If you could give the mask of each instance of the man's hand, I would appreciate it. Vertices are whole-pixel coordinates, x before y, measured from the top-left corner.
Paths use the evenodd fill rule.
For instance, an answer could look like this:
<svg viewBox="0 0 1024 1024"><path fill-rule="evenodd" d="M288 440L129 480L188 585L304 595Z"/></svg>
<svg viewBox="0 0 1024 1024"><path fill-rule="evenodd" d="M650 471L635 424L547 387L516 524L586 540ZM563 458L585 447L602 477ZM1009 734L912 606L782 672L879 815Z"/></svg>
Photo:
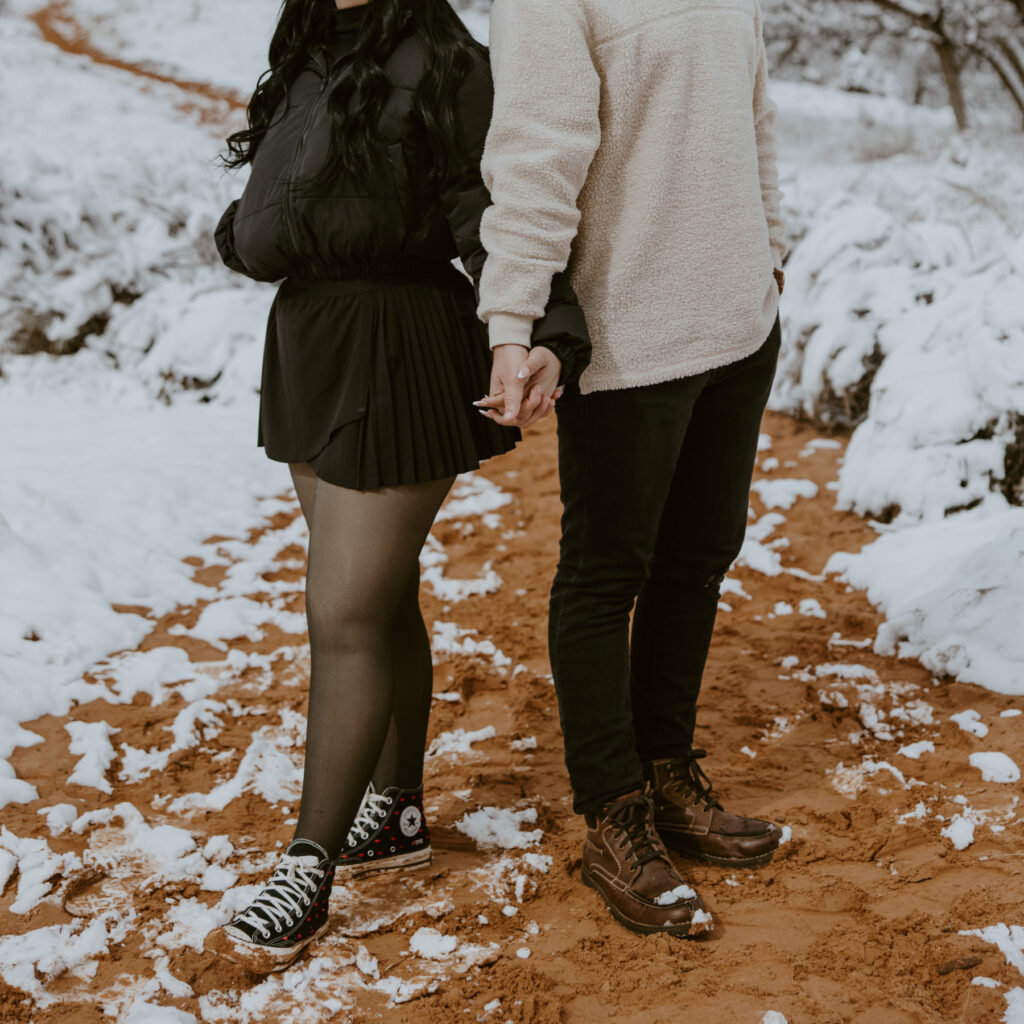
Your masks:
<svg viewBox="0 0 1024 1024"><path fill-rule="evenodd" d="M494 348L490 394L475 404L482 414L504 426L529 427L552 412L559 394L558 383L561 372L561 363L548 348L540 347L530 349L517 345L499 345Z"/></svg>

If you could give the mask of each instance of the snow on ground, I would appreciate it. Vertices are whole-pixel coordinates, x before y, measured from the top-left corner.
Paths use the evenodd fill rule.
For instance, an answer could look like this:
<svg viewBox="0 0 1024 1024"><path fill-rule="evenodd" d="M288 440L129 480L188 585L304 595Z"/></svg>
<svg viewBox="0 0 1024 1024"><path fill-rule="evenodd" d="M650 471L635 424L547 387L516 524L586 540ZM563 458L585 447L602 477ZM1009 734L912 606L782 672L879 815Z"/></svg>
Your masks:
<svg viewBox="0 0 1024 1024"><path fill-rule="evenodd" d="M289 485L281 467L269 463L251 444L255 400L226 404L155 404L144 390L98 366L83 352L69 363L42 364L51 357L9 361L0 384L0 436L19 438L18 445L0 445L0 664L0 722L0 758L32 738L12 732L13 724L49 713L65 714L72 702L92 699L96 688L82 681L82 673L110 652L133 648L151 627L143 616L112 611L112 604L140 606L158 615L204 596L206 589L192 580L192 568L181 561L211 534L236 534L284 506L276 497ZM18 793L0 769L0 800L33 798L30 793Z"/></svg>
<svg viewBox="0 0 1024 1024"><path fill-rule="evenodd" d="M486 807L474 812L467 812L460 821L456 823L456 828L484 847L496 847L506 849L524 848L538 844L543 836L542 829L522 830L522 824L535 824L538 816L535 808L529 808L519 811L495 807Z"/></svg>
<svg viewBox="0 0 1024 1024"><path fill-rule="evenodd" d="M857 554L837 553L827 565L854 586L866 590L869 598L887 617L874 642L876 652L919 658L930 670L1009 695L1024 695L1024 635L1018 626L1024 619L1024 509L1008 507L1001 495L988 495L978 507L937 521L885 529L880 538Z"/></svg>
<svg viewBox="0 0 1024 1024"><path fill-rule="evenodd" d="M879 541L858 554L838 556L828 567L867 592L888 618L875 647L880 652L918 657L934 671L1010 693L1024 693L1024 635L1014 626L1024 618L1024 577L1016 568L1024 555L1020 449L1024 435L1024 134L954 133L948 112L907 107L894 100L853 96L781 81L774 89L781 108L780 143L785 208L795 243L789 262L783 307L786 335L772 407L800 412L826 425L857 426L846 452L836 497L840 507L893 521Z"/></svg>

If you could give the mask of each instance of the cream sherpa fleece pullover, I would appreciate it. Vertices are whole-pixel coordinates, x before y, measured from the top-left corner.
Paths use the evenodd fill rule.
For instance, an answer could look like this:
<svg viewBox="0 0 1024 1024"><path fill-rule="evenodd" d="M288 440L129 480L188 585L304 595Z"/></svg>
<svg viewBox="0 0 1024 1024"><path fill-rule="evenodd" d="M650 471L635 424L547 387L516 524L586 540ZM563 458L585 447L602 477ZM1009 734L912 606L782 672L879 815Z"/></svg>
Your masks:
<svg viewBox="0 0 1024 1024"><path fill-rule="evenodd" d="M490 46L496 93L494 114L483 157L483 176L494 201L483 217L481 236L489 255L482 274L480 316L489 323L492 346L513 341L528 345L533 321L544 312L553 273L568 267L592 334L594 359L580 381L583 392L647 385L694 374L741 359L762 345L776 318L779 295L772 268L781 268L784 250L774 133L776 108L767 95L767 65L758 0L494 0Z"/></svg>

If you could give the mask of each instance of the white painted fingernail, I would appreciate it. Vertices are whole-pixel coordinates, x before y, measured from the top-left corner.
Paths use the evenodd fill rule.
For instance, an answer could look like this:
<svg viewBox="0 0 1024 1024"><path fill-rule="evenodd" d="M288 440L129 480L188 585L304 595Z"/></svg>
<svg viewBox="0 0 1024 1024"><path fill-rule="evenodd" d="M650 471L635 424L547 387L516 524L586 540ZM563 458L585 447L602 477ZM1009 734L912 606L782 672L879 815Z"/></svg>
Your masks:
<svg viewBox="0 0 1024 1024"><path fill-rule="evenodd" d="M528 368L524 366L519 371L517 375L518 379L524 380L530 377L530 372Z"/></svg>

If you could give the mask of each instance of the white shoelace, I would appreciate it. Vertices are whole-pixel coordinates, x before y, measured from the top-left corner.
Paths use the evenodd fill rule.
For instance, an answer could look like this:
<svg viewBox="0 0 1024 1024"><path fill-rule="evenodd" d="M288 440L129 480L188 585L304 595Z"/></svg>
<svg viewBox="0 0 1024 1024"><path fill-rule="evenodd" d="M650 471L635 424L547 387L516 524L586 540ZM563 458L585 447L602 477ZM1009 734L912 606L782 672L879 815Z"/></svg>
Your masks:
<svg viewBox="0 0 1024 1024"><path fill-rule="evenodd" d="M235 919L237 923L244 923L259 930L265 940L272 934L267 928L267 918L278 928L292 927L305 911L310 890L315 891L324 875L324 870L319 868L317 859L311 856L299 857L285 855L264 889L241 915Z"/></svg>
<svg viewBox="0 0 1024 1024"><path fill-rule="evenodd" d="M360 809L347 837L348 846L354 847L361 841L365 841L386 817L393 799L368 789L363 799Z"/></svg>

